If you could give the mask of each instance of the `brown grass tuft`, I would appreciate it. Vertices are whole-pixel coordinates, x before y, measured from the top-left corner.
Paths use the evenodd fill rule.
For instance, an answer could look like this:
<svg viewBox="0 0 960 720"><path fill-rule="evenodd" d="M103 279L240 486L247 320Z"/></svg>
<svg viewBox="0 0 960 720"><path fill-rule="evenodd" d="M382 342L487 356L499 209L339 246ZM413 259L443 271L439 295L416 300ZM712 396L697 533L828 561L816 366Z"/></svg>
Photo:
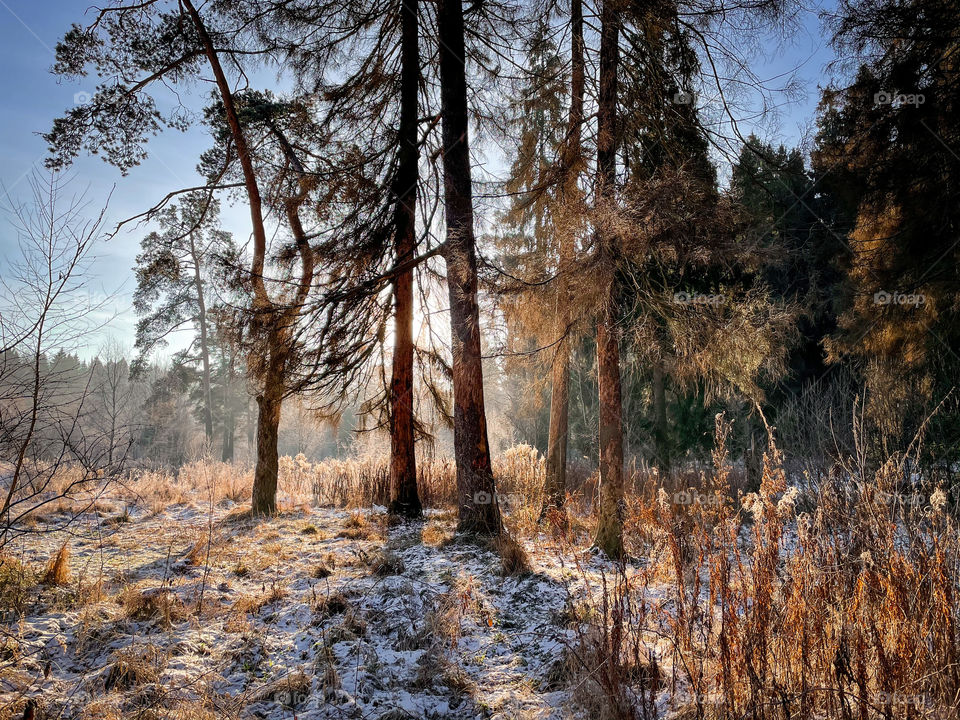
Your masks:
<svg viewBox="0 0 960 720"><path fill-rule="evenodd" d="M131 646L117 650L113 653L110 666L105 676L104 683L105 690L109 692L115 688L125 690L157 682L168 658L161 650L152 644L146 644Z"/></svg>
<svg viewBox="0 0 960 720"><path fill-rule="evenodd" d="M390 549L383 549L374 552L368 555L364 554L362 557L366 566L370 569L373 574L379 577L384 577L403 574L405 568L405 564L402 558Z"/></svg>
<svg viewBox="0 0 960 720"><path fill-rule="evenodd" d="M120 595L118 599L128 617L139 620L157 621L163 626L168 627L187 618L188 613L182 601L170 590L166 588L156 588L144 589L131 587L124 590Z"/></svg>
<svg viewBox="0 0 960 720"><path fill-rule="evenodd" d="M270 700L278 703L283 707L294 711L309 698L312 687L312 679L301 671L297 671L276 679L254 692L251 698L253 702L259 702Z"/></svg>
<svg viewBox="0 0 960 720"><path fill-rule="evenodd" d="M68 543L64 542L55 555L50 560L47 565L43 576L42 583L46 585L59 586L64 586L68 584L70 580L69 558L70 554Z"/></svg>
<svg viewBox="0 0 960 720"><path fill-rule="evenodd" d="M501 557L501 573L506 576L514 576L526 574L532 571L528 555L522 544L510 534L505 531L492 540L492 549Z"/></svg>

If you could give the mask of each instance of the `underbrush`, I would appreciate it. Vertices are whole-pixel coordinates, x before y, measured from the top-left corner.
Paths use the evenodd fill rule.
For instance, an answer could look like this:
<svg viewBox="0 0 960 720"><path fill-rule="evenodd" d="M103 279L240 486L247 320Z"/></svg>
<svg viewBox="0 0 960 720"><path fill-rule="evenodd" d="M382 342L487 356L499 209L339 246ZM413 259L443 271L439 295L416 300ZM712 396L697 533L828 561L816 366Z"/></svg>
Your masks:
<svg viewBox="0 0 960 720"><path fill-rule="evenodd" d="M792 718L890 718L954 718L960 697L960 646L957 597L960 537L942 488L911 489L909 503L900 492L908 463L905 457L894 457L870 478L838 478L812 491L788 486L781 454L770 437L759 490L732 501L724 444L726 430L720 422L714 470L706 488L711 502L678 503L662 488L655 503L639 503L633 525L634 543L645 563L639 573L622 564L582 599L571 656L575 667L587 680L596 717L627 718L673 716L682 718L784 720Z"/></svg>

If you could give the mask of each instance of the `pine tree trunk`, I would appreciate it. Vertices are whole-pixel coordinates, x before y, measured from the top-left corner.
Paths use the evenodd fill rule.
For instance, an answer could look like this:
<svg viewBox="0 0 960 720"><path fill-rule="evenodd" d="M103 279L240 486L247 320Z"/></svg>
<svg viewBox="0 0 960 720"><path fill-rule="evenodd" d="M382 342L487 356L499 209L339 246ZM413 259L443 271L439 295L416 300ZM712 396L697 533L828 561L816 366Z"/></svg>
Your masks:
<svg viewBox="0 0 960 720"><path fill-rule="evenodd" d="M564 506L566 491L566 469L569 402L569 340L565 337L560 340L554 356L552 366L552 387L550 413L548 447L547 451L544 506L541 517L550 509L560 509Z"/></svg>
<svg viewBox="0 0 960 720"><path fill-rule="evenodd" d="M609 305L601 311L601 318L597 328L597 353L599 388L600 499L598 527L594 544L611 558L620 558L623 554L622 528L623 464L622 401L621 395L619 346L616 332L614 308Z"/></svg>
<svg viewBox="0 0 960 720"><path fill-rule="evenodd" d="M598 527L594 545L612 558L622 557L623 445L619 347L616 323L615 246L616 242L613 217L615 199L617 78L619 59L619 14L613 0L604 0L601 12L601 38L600 42L596 196L599 209L597 232L604 286L603 305L600 309L597 328L597 355L599 388L600 500Z"/></svg>
<svg viewBox="0 0 960 720"><path fill-rule="evenodd" d="M198 305L198 324L200 332L200 346L202 369L202 376L203 408L205 436L208 442L213 442L213 424L211 378L207 315L203 284L200 267L201 259L196 247L194 236L192 232L189 237L191 257L194 269L194 282Z"/></svg>
<svg viewBox="0 0 960 720"><path fill-rule="evenodd" d="M255 403L251 403L249 397L246 406L245 418L246 420L246 443L248 452L254 446L256 434L256 424L254 418L254 409Z"/></svg>
<svg viewBox="0 0 960 720"><path fill-rule="evenodd" d="M268 362L264 368L261 391L257 398L258 409L256 446L257 452L251 507L253 516L274 515L277 509L276 498L278 482L278 438L282 404L286 388L287 353L289 340L285 336L283 327L289 318L281 315L270 318L273 325L267 335Z"/></svg>
<svg viewBox="0 0 960 720"><path fill-rule="evenodd" d="M233 409L231 408L226 410L224 420L223 430L222 453L221 458L223 462L233 462L235 450L235 418Z"/></svg>
<svg viewBox="0 0 960 720"><path fill-rule="evenodd" d="M544 497L543 518L549 508L561 509L565 501L569 411L570 321L571 317L568 273L572 271L574 251L576 220L571 215L579 216L579 207L570 207L578 193L577 182L579 171L585 78L582 0L571 0L571 101L568 120L567 137L563 159L560 205L561 209L559 281L556 330L560 339L552 363L552 385Z"/></svg>
<svg viewBox="0 0 960 720"><path fill-rule="evenodd" d="M394 283L395 311L395 338L391 384L391 447L390 466L391 488L391 512L408 517L422 516L422 506L418 495L415 452L414 407L413 268L397 276ZM402 16L401 73L401 101L398 164L393 190L395 201L395 253L398 264L414 256L416 241L416 210L419 154L417 125L419 69L418 0L403 0Z"/></svg>
<svg viewBox="0 0 960 720"><path fill-rule="evenodd" d="M257 397L258 412L257 419L257 452L251 506L253 516L275 515L277 509L276 498L278 479L278 437L283 394L284 390L282 376L272 372L265 377L263 391Z"/></svg>
<svg viewBox="0 0 960 720"><path fill-rule="evenodd" d="M440 0L438 11L439 44L445 207L447 237L444 257L446 262L450 309L454 411L454 440L457 475L459 515L458 531L485 534L498 534L502 528L490 458L484 404L478 293L477 263L473 222L472 182L469 147L463 11L461 0Z"/></svg>
<svg viewBox="0 0 960 720"><path fill-rule="evenodd" d="M231 355L228 365L226 381L224 385L223 398L224 419L222 453L222 462L233 462L235 455L236 415L236 405L231 396L234 389L235 372L234 368L235 356Z"/></svg>
<svg viewBox="0 0 960 720"><path fill-rule="evenodd" d="M652 390L653 398L654 432L656 462L661 472L669 472L671 461L668 443L668 429L666 411L665 376L662 361L656 361L653 367Z"/></svg>

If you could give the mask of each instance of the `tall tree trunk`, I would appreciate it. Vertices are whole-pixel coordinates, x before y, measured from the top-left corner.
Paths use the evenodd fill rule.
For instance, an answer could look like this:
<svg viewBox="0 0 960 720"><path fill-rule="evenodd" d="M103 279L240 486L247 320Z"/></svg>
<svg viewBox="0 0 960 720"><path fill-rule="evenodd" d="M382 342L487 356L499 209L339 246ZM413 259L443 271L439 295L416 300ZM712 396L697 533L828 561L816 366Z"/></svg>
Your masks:
<svg viewBox="0 0 960 720"><path fill-rule="evenodd" d="M221 456L222 462L233 462L235 451L235 418L233 408L228 408L225 412L223 430L222 452Z"/></svg>
<svg viewBox="0 0 960 720"><path fill-rule="evenodd" d="M418 495L415 452L413 375L414 371L413 314L413 268L399 274L394 280L395 314L395 337L391 384L391 447L390 466L391 488L391 512L408 517L422 516L422 506ZM398 164L393 186L396 262L401 263L414 257L416 243L416 212L419 154L417 129L419 69L418 0L402 0L401 89Z"/></svg>
<svg viewBox="0 0 960 720"><path fill-rule="evenodd" d="M110 426L109 433L108 456L108 464L112 466L114 456L116 440L116 428L117 422L116 397L117 391L115 385L111 384ZM111 372L109 366L105 364L105 370L107 373Z"/></svg>
<svg viewBox="0 0 960 720"><path fill-rule="evenodd" d="M566 470L569 403L569 339L562 336L556 349L552 364L552 386L545 484L544 506L541 512L541 519L550 508L559 510L564 505L566 492ZM569 317L569 312L563 314Z"/></svg>
<svg viewBox="0 0 960 720"><path fill-rule="evenodd" d="M439 0L438 13L439 53L440 71L445 208L447 235L444 257L446 263L450 310L454 407L454 440L457 475L459 515L458 531L497 535L502 528L490 458L484 404L478 296L477 262L473 221L472 182L468 136L468 122L463 10L461 0Z"/></svg>
<svg viewBox="0 0 960 720"><path fill-rule="evenodd" d="M234 366L235 358L231 354L228 364L226 381L224 385L223 400L224 417L223 428L222 462L233 462L235 454L236 414L236 407L231 396L233 391L235 372Z"/></svg>
<svg viewBox="0 0 960 720"><path fill-rule="evenodd" d="M622 407L619 348L616 323L615 244L614 205L615 201L617 76L619 60L619 13L614 0L603 0L601 18L597 151L596 195L598 207L597 228L604 297L597 324L597 355L599 388L600 500L598 527L594 545L613 559L623 556L622 525L623 463Z"/></svg>
<svg viewBox="0 0 960 720"><path fill-rule="evenodd" d="M572 269L579 207L570 207L579 194L577 184L580 167L581 133L585 79L582 0L571 0L571 94L566 143L564 149L560 197L561 223L559 229L560 259L556 330L559 339L552 364L552 385L544 499L541 519L549 508L559 509L564 505L566 490L567 443L569 419L570 312L569 273Z"/></svg>
<svg viewBox="0 0 960 720"><path fill-rule="evenodd" d="M662 472L669 472L671 461L668 443L668 431L666 411L665 376L662 360L654 362L652 383L653 403L655 453L657 465Z"/></svg>
<svg viewBox="0 0 960 720"><path fill-rule="evenodd" d="M262 369L263 389L258 399L259 410L258 423L257 456L251 507L254 516L276 513L276 495L278 483L278 437L282 402L288 387L289 362L294 350L294 327L309 293L314 273L314 256L299 215L299 209L306 200L309 186L304 169L287 138L271 123L271 129L277 138L287 159L299 175L299 188L297 193L286 198L284 203L288 225L293 236L301 259L301 269L296 294L289 306L266 316L265 333L268 362Z"/></svg>
<svg viewBox="0 0 960 720"><path fill-rule="evenodd" d="M258 407L256 444L257 452L251 506L253 516L275 515L277 509L276 498L279 465L278 448L278 438L282 404L284 393L284 363L281 355L275 354L271 348L271 363L264 376L262 391L256 398Z"/></svg>
<svg viewBox="0 0 960 720"><path fill-rule="evenodd" d="M213 424L211 378L207 315L200 265L201 259L196 247L194 234L190 233L189 239L191 256L194 268L194 283L197 296L199 317L198 322L200 333L200 345L202 369L202 382L205 437L209 443L213 441Z"/></svg>
<svg viewBox="0 0 960 720"><path fill-rule="evenodd" d="M259 326L266 339L266 351L270 353L269 366L262 376L263 389L258 402L257 455L251 510L254 516L275 513L278 465L277 444L281 404L285 390L286 362L290 339L282 334L292 326L292 316L284 312L277 318L278 306L270 300L264 276L266 264L267 242L259 184L248 143L234 100L232 88L221 63L216 46L192 0L180 0L194 26L215 80L242 173L252 224L252 255L249 276L252 287L252 310L258 324L260 316L270 313L269 326ZM306 184L301 180L300 195L287 201L287 213L303 265L296 301L293 306L298 314L312 281L313 260L312 251L300 225L297 211L306 194ZM277 133L286 153L290 145ZM296 163L296 157L288 155L287 160Z"/></svg>
<svg viewBox="0 0 960 720"><path fill-rule="evenodd" d="M599 388L600 493L598 526L594 544L611 558L618 558L623 556L622 526L623 465L622 400L621 396L619 344L616 332L614 307L608 302L602 310L597 329L597 353Z"/></svg>

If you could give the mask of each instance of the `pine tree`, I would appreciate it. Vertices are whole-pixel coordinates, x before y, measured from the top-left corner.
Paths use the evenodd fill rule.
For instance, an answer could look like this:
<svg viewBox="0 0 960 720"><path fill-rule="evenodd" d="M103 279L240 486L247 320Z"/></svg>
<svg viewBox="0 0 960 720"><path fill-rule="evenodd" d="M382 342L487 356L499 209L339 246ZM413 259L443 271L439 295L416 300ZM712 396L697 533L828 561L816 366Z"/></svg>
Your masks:
<svg viewBox="0 0 960 720"><path fill-rule="evenodd" d="M955 385L960 362L954 349L960 346L960 284L956 270L960 249L956 241L960 220L956 196L960 181L960 131L955 120L960 94L956 56L960 11L953 0L912 0L906 3L871 0L843 3L835 25L834 44L861 64L848 87L827 89L813 161L819 189L832 195L842 208L835 230L850 246L845 266L848 304L840 317L838 333L829 345L831 361L853 357L864 370L868 385L869 412L891 440L904 445ZM941 408L928 429L926 451L956 458L959 416L954 405Z"/></svg>
<svg viewBox="0 0 960 720"><path fill-rule="evenodd" d="M140 353L135 365L143 365L150 354L160 347L166 346L169 335L183 329L195 329L196 333L188 348L177 353L177 362L200 362L202 419L207 440L212 441L214 432L211 369L212 348L214 341L211 325L211 315L215 310L216 296L211 287L211 280L220 270L219 266L232 260L237 254L230 235L218 227L218 201L206 193L197 192L182 196L181 201L162 210L155 218L162 230L149 233L141 242L141 251L136 260L137 289L134 295L134 308L142 318L138 321L135 346Z"/></svg>
<svg viewBox="0 0 960 720"><path fill-rule="evenodd" d="M485 414L478 294L476 243L474 225L472 175L469 143L464 16L461 0L440 0L438 7L439 59L443 147L444 192L447 235L443 256L446 263L450 310L454 412L454 440L457 471L459 532L499 535L502 528L491 462Z"/></svg>
<svg viewBox="0 0 960 720"><path fill-rule="evenodd" d="M397 275L393 280L395 301L394 322L395 337L390 394L390 438L391 511L407 517L420 517L423 507L418 496L415 447L414 388L413 290L414 268L410 267ZM418 99L420 72L418 0L402 0L400 107L397 160L397 167L391 190L394 203L394 254L397 265L411 261L416 251L416 217L419 177Z"/></svg>
<svg viewBox="0 0 960 720"><path fill-rule="evenodd" d="M617 322L617 302L615 278L615 265L617 257L616 192L616 163L618 144L617 110L621 20L620 9L614 0L603 0L600 15L599 79L595 197L597 212L595 223L601 291L596 333L599 398L599 447L600 493L598 523L594 544L610 558L620 558L624 553L622 532L623 518L623 443L619 337Z"/></svg>

